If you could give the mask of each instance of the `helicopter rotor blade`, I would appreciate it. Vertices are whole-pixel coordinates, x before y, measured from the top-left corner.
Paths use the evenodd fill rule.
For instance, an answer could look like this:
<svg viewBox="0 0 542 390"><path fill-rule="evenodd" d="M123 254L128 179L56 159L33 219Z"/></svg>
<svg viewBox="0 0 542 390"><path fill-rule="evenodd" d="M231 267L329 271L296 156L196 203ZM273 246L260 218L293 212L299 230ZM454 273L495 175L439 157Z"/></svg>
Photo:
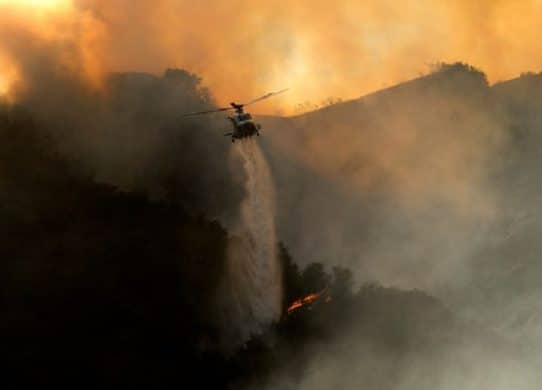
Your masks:
<svg viewBox="0 0 542 390"><path fill-rule="evenodd" d="M195 116L200 115L209 114L213 113L226 111L230 110L234 110L233 109L232 107L225 107L223 108L218 108L218 109L202 111L184 114L183 117Z"/></svg>
<svg viewBox="0 0 542 390"><path fill-rule="evenodd" d="M288 88L275 92L271 92L264 95L260 97L250 101L247 103L243 105L246 106L247 106L255 103L269 98L277 95L287 91L290 89Z"/></svg>

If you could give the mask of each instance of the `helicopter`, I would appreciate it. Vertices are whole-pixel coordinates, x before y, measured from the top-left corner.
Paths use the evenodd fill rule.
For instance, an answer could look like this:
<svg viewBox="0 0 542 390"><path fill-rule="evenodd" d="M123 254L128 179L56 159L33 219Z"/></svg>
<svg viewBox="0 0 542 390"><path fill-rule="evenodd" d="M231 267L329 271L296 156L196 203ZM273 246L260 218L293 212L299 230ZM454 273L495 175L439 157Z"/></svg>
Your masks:
<svg viewBox="0 0 542 390"><path fill-rule="evenodd" d="M243 104L238 104L234 102L229 103L231 107L225 107L211 110L189 113L182 116L184 117L208 114L232 110L234 113L226 118L233 124L233 131L224 134L224 136L230 136L233 143L236 139L240 139L256 135L260 136L261 124L255 123L250 113L244 111L244 107L261 101L277 95L287 91L289 89L283 89L283 90L268 93L260 97Z"/></svg>

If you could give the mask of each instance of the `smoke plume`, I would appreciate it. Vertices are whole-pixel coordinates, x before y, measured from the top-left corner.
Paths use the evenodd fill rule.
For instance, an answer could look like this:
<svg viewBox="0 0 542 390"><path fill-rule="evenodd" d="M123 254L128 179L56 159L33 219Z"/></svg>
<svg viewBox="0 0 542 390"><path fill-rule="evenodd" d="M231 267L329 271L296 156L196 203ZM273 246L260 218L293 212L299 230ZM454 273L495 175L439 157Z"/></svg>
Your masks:
<svg viewBox="0 0 542 390"><path fill-rule="evenodd" d="M255 3L247 0L194 2L186 0L131 1L79 0L46 0L42 1L1 0L0 30L3 38L0 45L0 87L11 79L25 80L27 76L20 52L30 53L36 45L54 45L62 49L57 57L59 65L75 70L88 82L98 89L108 72L141 71L156 73L167 67L179 67L200 74L222 104L235 99L246 100L270 90L290 87L292 92L274 102L261 103L260 113L292 112L296 105L307 101L318 103L329 96L352 98L414 77L427 71L427 65L440 61L465 61L486 71L491 82L512 77L522 72L542 67L541 44L538 35L542 3L537 0L476 2L457 0L444 3L422 0L408 6L389 0L356 2L341 0L335 2L302 0L294 3L277 0ZM32 40L21 39L21 30L32 35Z"/></svg>

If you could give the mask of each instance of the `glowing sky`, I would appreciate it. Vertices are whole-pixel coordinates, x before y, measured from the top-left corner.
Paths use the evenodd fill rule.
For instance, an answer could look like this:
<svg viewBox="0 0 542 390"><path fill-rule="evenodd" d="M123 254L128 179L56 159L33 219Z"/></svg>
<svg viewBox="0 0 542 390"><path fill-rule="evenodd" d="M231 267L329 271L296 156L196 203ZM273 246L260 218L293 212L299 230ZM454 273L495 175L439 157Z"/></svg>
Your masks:
<svg viewBox="0 0 542 390"><path fill-rule="evenodd" d="M72 4L71 0L0 0L0 7L22 8L31 9L41 8L56 9L70 6Z"/></svg>
<svg viewBox="0 0 542 390"><path fill-rule="evenodd" d="M400 2L389 0L338 0L332 3L322 0L268 0L264 2L243 0L142 0L138 1L118 0L0 0L0 7L9 11L0 14L0 53L17 65L29 35L44 41L62 52L55 54L97 85L101 76L110 71L147 71L160 74L166 67L182 67L201 75L220 103L249 99L271 90L291 88L288 94L257 107L262 112L292 112L296 104L307 101L318 103L328 97L352 98L426 73L432 64L441 61L464 61L484 70L491 81L514 77L525 71L542 70L542 41L538 38L542 22L542 0L455 0L444 2L423 0ZM25 39L3 38L25 32Z"/></svg>

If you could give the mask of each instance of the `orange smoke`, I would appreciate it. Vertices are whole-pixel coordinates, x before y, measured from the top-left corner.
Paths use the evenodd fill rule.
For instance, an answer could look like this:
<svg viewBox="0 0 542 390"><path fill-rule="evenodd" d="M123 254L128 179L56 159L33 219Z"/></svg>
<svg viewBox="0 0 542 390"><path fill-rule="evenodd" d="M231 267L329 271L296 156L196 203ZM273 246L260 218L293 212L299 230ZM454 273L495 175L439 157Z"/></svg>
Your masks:
<svg viewBox="0 0 542 390"><path fill-rule="evenodd" d="M24 8L26 12L29 9L33 10L40 9L57 9L69 7L71 6L71 0L0 0L0 7L8 8Z"/></svg>
<svg viewBox="0 0 542 390"><path fill-rule="evenodd" d="M46 57L56 73L78 77L90 86L100 86L106 70L102 68L102 45L105 40L104 30L101 22L90 13L77 7L73 0L0 0L0 83L0 92L9 93L14 85L22 86L35 82L30 74L38 72Z"/></svg>
<svg viewBox="0 0 542 390"><path fill-rule="evenodd" d="M245 0L221 0L198 2L187 0L144 0L135 2L124 0L0 0L0 53L9 54L13 63L21 61L12 45L23 44L9 39L9 32L24 30L37 38L67 46L60 60L68 63L70 68L95 84L109 71L146 71L160 73L167 67L181 67L200 74L222 105L232 100L247 100L268 91L291 87L289 94L262 104L255 110L268 113L291 113L296 104L307 101L318 103L328 97L352 98L428 71L427 65L441 61L465 61L485 70L492 81L512 77L524 71L542 69L542 42L538 38L542 17L542 2L538 0L502 1L487 0L476 2L461 0L442 2L423 0L403 6L393 0L367 0L362 2L313 0L256 2Z"/></svg>
<svg viewBox="0 0 542 390"><path fill-rule="evenodd" d="M8 91L11 84L16 77L15 71L9 62L5 60L3 61L0 56L0 96L7 94Z"/></svg>

